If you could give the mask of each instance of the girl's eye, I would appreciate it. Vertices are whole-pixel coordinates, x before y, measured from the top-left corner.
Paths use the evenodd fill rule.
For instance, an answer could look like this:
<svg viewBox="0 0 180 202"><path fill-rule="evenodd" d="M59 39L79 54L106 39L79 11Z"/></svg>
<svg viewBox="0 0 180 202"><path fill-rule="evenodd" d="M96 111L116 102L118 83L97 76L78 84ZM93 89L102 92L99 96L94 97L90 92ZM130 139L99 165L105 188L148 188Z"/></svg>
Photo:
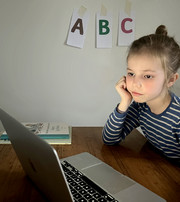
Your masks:
<svg viewBox="0 0 180 202"><path fill-rule="evenodd" d="M134 75L134 73L128 72L127 75L131 77L135 76Z"/></svg>
<svg viewBox="0 0 180 202"><path fill-rule="evenodd" d="M151 79L153 77L150 75L145 75L144 77L148 79Z"/></svg>

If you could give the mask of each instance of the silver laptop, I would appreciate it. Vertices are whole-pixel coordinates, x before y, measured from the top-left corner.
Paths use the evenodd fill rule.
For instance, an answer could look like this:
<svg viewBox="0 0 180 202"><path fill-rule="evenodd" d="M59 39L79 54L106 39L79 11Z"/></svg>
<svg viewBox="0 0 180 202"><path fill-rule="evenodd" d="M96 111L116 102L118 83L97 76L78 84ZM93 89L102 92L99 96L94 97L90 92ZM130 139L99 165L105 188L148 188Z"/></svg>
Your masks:
<svg viewBox="0 0 180 202"><path fill-rule="evenodd" d="M25 172L41 192L46 196L49 201L55 201L70 202L75 201L82 202L87 201L91 202L100 201L141 202L156 202L165 201L165 200L136 182L118 172L111 167L95 157L88 153L83 153L59 160L56 150L43 140L31 132L19 122L2 110L0 108L0 119L8 135L14 149Z"/></svg>

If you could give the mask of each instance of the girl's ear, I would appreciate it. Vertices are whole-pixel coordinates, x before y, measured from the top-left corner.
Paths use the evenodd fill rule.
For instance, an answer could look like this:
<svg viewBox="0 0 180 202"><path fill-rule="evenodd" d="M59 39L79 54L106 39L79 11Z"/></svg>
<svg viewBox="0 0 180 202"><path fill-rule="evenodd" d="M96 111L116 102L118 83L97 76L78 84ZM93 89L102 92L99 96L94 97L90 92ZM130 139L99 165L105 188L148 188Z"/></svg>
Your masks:
<svg viewBox="0 0 180 202"><path fill-rule="evenodd" d="M168 85L167 83L168 87L169 88L174 85L174 84L179 77L179 74L177 73L173 74L172 74L168 81Z"/></svg>

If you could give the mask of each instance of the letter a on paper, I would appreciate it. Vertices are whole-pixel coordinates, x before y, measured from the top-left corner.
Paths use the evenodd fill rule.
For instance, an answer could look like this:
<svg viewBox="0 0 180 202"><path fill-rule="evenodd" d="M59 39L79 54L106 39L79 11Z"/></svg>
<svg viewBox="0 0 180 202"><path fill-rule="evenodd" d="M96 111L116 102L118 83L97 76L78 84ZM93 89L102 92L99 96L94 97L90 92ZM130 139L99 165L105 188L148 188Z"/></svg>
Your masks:
<svg viewBox="0 0 180 202"><path fill-rule="evenodd" d="M89 18L89 13L87 12L80 16L80 15L77 9L75 9L72 16L70 27L67 40L67 45L74 46L74 47L83 48L86 32L88 24Z"/></svg>
<svg viewBox="0 0 180 202"><path fill-rule="evenodd" d="M74 32L78 29L81 35L83 35L84 32L83 27L82 19L78 18L71 30L71 32Z"/></svg>

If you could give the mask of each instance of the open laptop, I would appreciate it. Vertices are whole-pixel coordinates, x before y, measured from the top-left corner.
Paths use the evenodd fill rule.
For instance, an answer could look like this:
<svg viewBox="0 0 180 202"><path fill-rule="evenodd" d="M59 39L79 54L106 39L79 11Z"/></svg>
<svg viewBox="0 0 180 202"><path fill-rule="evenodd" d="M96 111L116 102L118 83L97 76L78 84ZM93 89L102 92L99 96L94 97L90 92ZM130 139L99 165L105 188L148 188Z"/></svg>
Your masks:
<svg viewBox="0 0 180 202"><path fill-rule="evenodd" d="M8 135L14 149L25 172L33 182L46 197L50 201L55 201L70 202L74 201L81 202L87 201L91 202L100 201L141 202L156 202L165 201L165 200L136 182L118 172L111 167L95 157L88 153L82 153L59 160L56 150L43 140L31 132L19 122L2 110L0 108L0 119Z"/></svg>

